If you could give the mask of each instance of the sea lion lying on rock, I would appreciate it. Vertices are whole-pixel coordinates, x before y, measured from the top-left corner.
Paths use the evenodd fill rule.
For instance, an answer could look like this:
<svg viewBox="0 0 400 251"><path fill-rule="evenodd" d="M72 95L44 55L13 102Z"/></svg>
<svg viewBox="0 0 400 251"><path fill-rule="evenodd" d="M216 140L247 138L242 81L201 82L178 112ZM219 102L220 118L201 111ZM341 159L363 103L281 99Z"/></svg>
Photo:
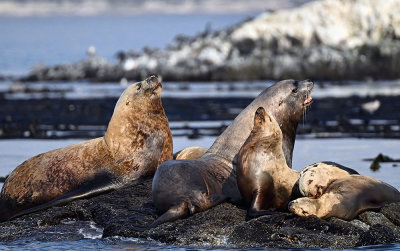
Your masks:
<svg viewBox="0 0 400 251"><path fill-rule="evenodd" d="M342 178L339 178L331 182L318 199L304 197L295 200L289 203L289 209L291 212L300 216L306 216L315 215L320 218L336 217L346 220L352 220L360 213L367 210L380 208L387 203L392 202L400 201L400 194L398 190L387 184L371 177L360 175L349 175Z"/></svg>
<svg viewBox="0 0 400 251"><path fill-rule="evenodd" d="M274 118L266 113L265 109L261 107L257 109L254 118L254 126L248 138L241 148L238 155L238 164L236 174L238 187L245 203L249 208L247 212L247 217L252 218L268 213L267 209L272 208L286 210L291 197L293 188L299 177L299 172L288 167L282 148L282 132L278 124Z"/></svg>
<svg viewBox="0 0 400 251"><path fill-rule="evenodd" d="M10 218L67 202L75 199L89 196L115 189L127 183L146 175L152 175L160 163L172 159L172 137L167 118L161 103L162 84L157 76L151 76L143 81L129 86L122 94L118 101L104 137L98 138L44 153L29 159L17 167L9 176L5 182L0 195L0 220L4 221Z"/></svg>
<svg viewBox="0 0 400 251"><path fill-rule="evenodd" d="M157 170L153 180L152 188L153 204L162 215L147 227L152 227L165 222L185 217L200 211L206 210L228 199L234 202L240 202L241 198L236 181L236 159L238 152L250 133L253 125L255 111L261 106L274 117L282 130L283 137L282 146L287 164L291 168L293 150L297 126L308 106L312 101L310 96L314 83L308 80L301 81L289 80L284 80L273 85L265 90L247 107L240 113L229 127L219 136L211 147L201 158L188 160L173 160L162 163Z"/></svg>
<svg viewBox="0 0 400 251"><path fill-rule="evenodd" d="M304 168L300 173L298 184L299 191L302 196L316 198L320 197L324 192L330 183L337 179L346 177L353 174L358 174L358 172L350 168L346 167L334 162L325 161L312 164Z"/></svg>

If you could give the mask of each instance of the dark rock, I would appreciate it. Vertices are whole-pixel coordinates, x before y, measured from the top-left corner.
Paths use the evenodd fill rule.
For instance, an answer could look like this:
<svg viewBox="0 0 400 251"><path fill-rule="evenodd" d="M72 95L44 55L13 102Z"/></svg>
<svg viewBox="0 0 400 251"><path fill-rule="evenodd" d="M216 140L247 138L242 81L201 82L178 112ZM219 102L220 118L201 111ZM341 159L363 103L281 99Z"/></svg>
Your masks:
<svg viewBox="0 0 400 251"><path fill-rule="evenodd" d="M378 224L389 227L390 228L394 231L400 234L400 227L399 227L395 225L387 218L381 213L377 212L370 211L366 211L366 212L361 213L358 217L364 222L369 225L374 225Z"/></svg>
<svg viewBox="0 0 400 251"><path fill-rule="evenodd" d="M384 155L380 153L378 156L373 159L365 159L368 160L372 160L372 162L370 166L370 168L372 171L376 171L380 169L381 166L380 163L389 162L400 162L400 159L394 159L386 155ZM394 167L395 167L398 165L396 164L391 165Z"/></svg>
<svg viewBox="0 0 400 251"><path fill-rule="evenodd" d="M381 208L380 212L384 215L391 221L395 224L395 225L400 226L400 203L390 203Z"/></svg>
<svg viewBox="0 0 400 251"><path fill-rule="evenodd" d="M359 240L359 242L355 245L360 246L374 245L381 244L385 244L390 243L399 242L399 237L395 235L395 233L388 227L383 225L378 224L371 226L371 228L366 232L361 234Z"/></svg>
<svg viewBox="0 0 400 251"><path fill-rule="evenodd" d="M170 245L231 248L268 247L299 248L348 248L365 245L399 242L400 237L389 227L377 223L369 228L357 220L349 222L333 218L326 221L313 216L301 218L287 212L271 211L269 215L245 222L246 210L229 203L224 203L204 212L198 213L186 219L163 224L155 228L144 231L137 231L139 226L144 227L158 217L151 202L151 178L134 185L126 186L120 190L88 199L75 201L65 206L51 208L47 210L20 217L11 221L0 223L0 242L6 242L20 240L76 240L84 238L89 233L100 236L102 231L102 237L119 236L150 239ZM398 208L398 203L386 207L383 212ZM94 225L96 230L91 233Z"/></svg>

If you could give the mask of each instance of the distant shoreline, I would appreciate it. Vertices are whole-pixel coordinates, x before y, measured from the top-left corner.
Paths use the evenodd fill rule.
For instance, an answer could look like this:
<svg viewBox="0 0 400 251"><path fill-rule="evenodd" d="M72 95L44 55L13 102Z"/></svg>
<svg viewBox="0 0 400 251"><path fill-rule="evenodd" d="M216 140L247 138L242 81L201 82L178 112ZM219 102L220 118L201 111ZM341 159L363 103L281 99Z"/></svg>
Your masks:
<svg viewBox="0 0 400 251"><path fill-rule="evenodd" d="M261 12L267 10L273 10L293 8L312 0L273 0L269 1L249 0L245 1L235 0L205 0L201 1L189 0L179 0L171 2L164 0L153 0L149 1L135 0L130 1L116 0L84 0L80 1L72 0L59 0L57 1L43 0L36 1L30 0L25 1L5 0L0 2L0 17L19 17L42 16L57 16L61 15L76 16L117 15L136 15L145 13L148 14L191 14L195 13L202 14L215 14L242 13Z"/></svg>

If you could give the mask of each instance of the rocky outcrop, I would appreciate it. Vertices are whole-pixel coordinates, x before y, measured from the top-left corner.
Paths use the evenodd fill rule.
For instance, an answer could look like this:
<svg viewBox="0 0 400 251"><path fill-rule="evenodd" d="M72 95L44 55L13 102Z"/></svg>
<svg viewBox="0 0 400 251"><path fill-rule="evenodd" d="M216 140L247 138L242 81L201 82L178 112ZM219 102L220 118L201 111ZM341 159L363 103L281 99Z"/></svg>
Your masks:
<svg viewBox="0 0 400 251"><path fill-rule="evenodd" d="M21 217L12 221L0 223L0 242L6 242L20 240L76 240L84 238L85 234L80 230L89 225L96 226L103 238L114 236L134 237L150 239L169 245L187 246L237 248L262 247L309 248L334 248L338 249L369 245L400 242L399 221L400 203L392 203L375 212L366 211L353 221L346 221L335 218L324 220L313 217L300 218L290 213L273 211L268 215L245 222L245 210L229 203L222 204L204 212L198 213L186 219L164 224L152 229L143 232L137 231L135 226L144 226L155 219L157 215L151 201L151 178L139 183L139 184L128 186L121 190L89 199L76 201L65 206L52 208L45 211Z"/></svg>
<svg viewBox="0 0 400 251"><path fill-rule="evenodd" d="M400 8L397 0L326 0L306 4L298 8L264 13L253 19L220 31L212 33L207 31L193 38L180 36L165 50L155 50L145 49L142 53L131 52L119 52L120 62L115 64L105 63L97 63L99 58L92 57L76 64L47 67L33 71L24 79L29 81L44 80L52 80L91 79L95 81L119 81L124 78L131 79L141 79L150 74L156 72L163 76L164 80L227 80L278 79L291 78L302 79L306 78L340 80L345 79L364 79L368 78L391 79L400 77Z"/></svg>

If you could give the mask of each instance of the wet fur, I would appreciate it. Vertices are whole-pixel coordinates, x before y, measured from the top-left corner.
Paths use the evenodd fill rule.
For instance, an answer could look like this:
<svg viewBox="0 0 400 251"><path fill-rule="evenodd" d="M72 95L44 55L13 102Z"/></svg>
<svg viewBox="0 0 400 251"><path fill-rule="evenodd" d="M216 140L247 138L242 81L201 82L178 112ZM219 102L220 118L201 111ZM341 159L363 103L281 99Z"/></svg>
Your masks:
<svg viewBox="0 0 400 251"><path fill-rule="evenodd" d="M398 190L387 184L371 177L359 175L349 175L349 176L335 180L328 186L323 194L317 199L304 197L290 202L289 207L290 211L300 216L316 215L317 217L325 219L331 217L335 217L347 220L352 220L360 213L367 210L380 208L387 203L392 202L400 201L400 194Z"/></svg>
<svg viewBox="0 0 400 251"><path fill-rule="evenodd" d="M117 102L113 115L109 123L105 136L41 154L26 161L17 167L9 176L2 189L0 197L0 220L4 221L23 210L36 206L36 211L51 206L58 205L67 199L63 195L70 194L72 198L79 198L83 195L93 195L117 188L142 176L153 174L160 163L172 159L172 138L167 119L161 103L161 85L157 77L153 76L143 81L132 85L126 89ZM112 176L112 180L102 179L100 173L108 173ZM55 200L49 204L43 204Z"/></svg>
<svg viewBox="0 0 400 251"><path fill-rule="evenodd" d="M259 106L264 107L277 121L283 133L283 140L282 147L287 165L291 167L296 128L303 115L305 109L303 102L308 96L313 86L312 82L304 81L285 80L277 83L264 91L246 108L242 111L228 128L216 140L209 150L200 159L184 160L175 160L162 163L157 170L154 177L152 187L153 202L161 215L150 227L169 221L188 216L216 205L225 200L240 203L241 198L236 181L236 161L238 152L250 133L253 125L254 113Z"/></svg>

